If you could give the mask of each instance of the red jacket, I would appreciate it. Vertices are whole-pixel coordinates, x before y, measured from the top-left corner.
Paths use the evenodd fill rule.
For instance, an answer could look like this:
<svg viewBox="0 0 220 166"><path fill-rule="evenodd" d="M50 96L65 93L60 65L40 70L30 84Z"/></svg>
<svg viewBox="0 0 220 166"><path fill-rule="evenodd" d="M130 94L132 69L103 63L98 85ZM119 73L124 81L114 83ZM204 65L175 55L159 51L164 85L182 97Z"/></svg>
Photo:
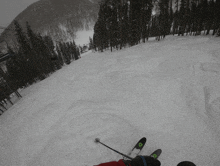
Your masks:
<svg viewBox="0 0 220 166"><path fill-rule="evenodd" d="M114 161L106 163L103 163L96 166L126 166L123 161L122 159L118 161L119 162Z"/></svg>

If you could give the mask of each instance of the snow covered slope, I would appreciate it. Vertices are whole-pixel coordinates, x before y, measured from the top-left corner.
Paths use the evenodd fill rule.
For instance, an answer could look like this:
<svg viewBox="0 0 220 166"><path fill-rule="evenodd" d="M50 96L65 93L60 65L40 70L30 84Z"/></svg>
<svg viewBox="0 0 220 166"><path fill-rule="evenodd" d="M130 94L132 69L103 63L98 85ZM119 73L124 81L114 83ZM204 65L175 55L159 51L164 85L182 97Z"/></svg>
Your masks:
<svg viewBox="0 0 220 166"><path fill-rule="evenodd" d="M160 158L163 166L176 166L180 161L187 160L193 161L197 166L220 166L220 160L220 85L220 38L203 36L193 37L177 37L169 36L160 42L152 41L119 51L99 53L91 53L63 68L45 80L24 90L22 99L0 117L0 165L9 166L61 166L89 166L122 158L121 156L98 144L94 144L94 139L98 137L105 143L125 153L143 136L147 137L146 147L142 150L142 155L148 155L157 148L161 148L163 152Z"/></svg>

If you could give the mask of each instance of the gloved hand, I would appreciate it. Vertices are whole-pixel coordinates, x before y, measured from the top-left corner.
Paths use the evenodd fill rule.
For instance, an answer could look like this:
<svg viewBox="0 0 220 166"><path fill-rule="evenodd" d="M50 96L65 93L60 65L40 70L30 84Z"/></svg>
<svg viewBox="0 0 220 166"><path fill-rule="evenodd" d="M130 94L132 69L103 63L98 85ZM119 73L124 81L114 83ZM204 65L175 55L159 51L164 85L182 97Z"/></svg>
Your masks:
<svg viewBox="0 0 220 166"><path fill-rule="evenodd" d="M125 165L128 166L159 166L161 165L160 161L152 157L148 156L138 156L133 159L131 160L124 160ZM145 161L146 163L146 164L144 163Z"/></svg>

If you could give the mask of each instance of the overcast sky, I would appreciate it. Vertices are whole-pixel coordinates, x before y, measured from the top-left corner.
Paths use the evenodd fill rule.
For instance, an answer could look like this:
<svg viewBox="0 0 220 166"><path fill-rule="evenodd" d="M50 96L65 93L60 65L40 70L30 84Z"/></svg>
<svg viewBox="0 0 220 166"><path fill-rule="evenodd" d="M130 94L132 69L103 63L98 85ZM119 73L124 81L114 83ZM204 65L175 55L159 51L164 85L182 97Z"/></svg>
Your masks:
<svg viewBox="0 0 220 166"><path fill-rule="evenodd" d="M40 0L0 0L0 26L4 26L4 27L8 26L17 15L25 9L26 9L26 7L35 2Z"/></svg>

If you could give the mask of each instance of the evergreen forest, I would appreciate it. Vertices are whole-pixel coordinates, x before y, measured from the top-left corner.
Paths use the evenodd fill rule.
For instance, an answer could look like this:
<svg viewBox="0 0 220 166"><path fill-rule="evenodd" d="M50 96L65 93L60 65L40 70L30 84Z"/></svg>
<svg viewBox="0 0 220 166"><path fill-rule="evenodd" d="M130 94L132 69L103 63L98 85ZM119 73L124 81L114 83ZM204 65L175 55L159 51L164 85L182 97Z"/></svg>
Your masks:
<svg viewBox="0 0 220 166"><path fill-rule="evenodd" d="M203 31L206 35L210 34L210 30L213 30L211 34L219 36L220 18L220 1L214 0L105 0L100 3L100 9L98 15L98 19L94 27L93 43L95 50L103 51L105 49L109 48L121 49L126 46L132 46L141 42L141 41L145 43L149 37L155 37L158 41L162 39L167 35L171 34L180 36L189 35L200 35Z"/></svg>

